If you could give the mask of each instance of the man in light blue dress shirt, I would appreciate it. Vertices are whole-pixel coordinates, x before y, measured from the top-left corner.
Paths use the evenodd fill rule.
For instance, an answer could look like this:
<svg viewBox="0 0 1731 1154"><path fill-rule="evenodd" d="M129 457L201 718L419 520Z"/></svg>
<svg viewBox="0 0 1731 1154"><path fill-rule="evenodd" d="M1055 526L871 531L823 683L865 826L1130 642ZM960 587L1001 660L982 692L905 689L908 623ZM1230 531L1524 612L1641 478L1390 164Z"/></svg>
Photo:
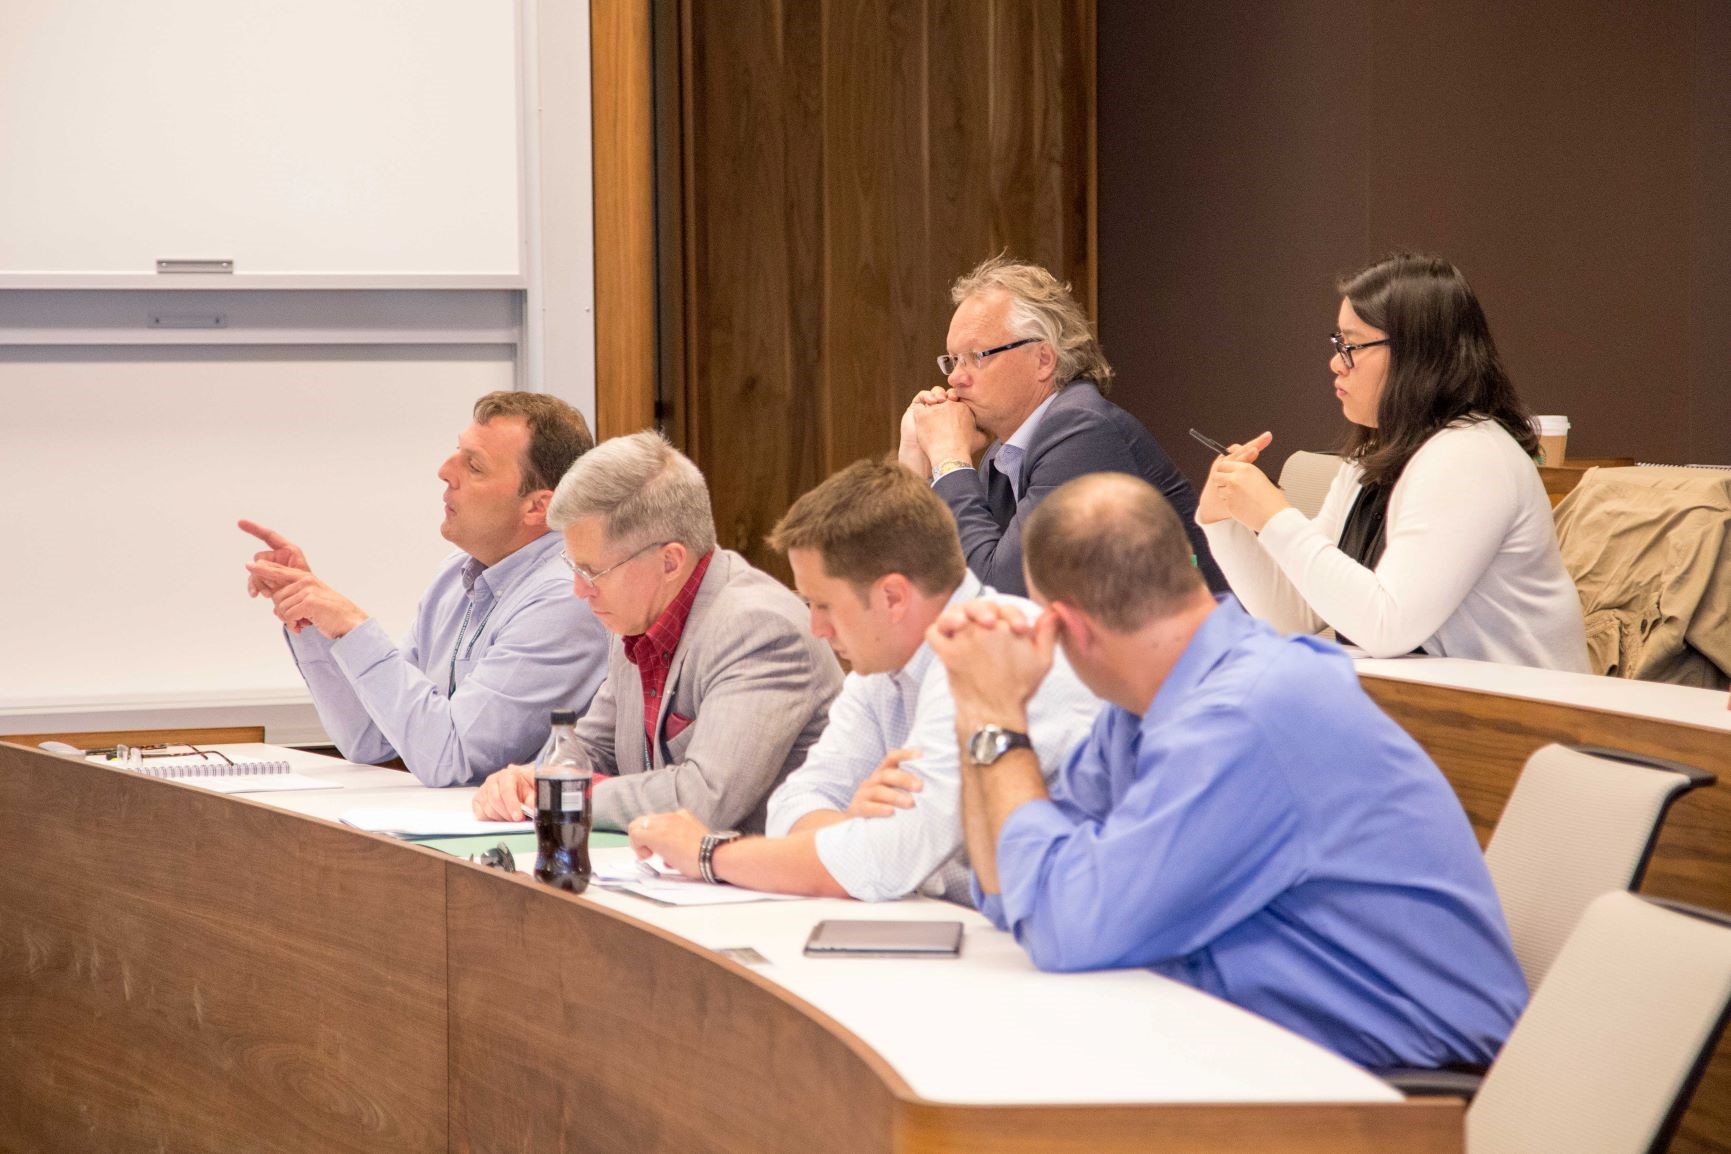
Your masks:
<svg viewBox="0 0 1731 1154"><path fill-rule="evenodd" d="M1248 616L1229 595L1215 601L1188 560L1188 542L1177 516L1143 481L1106 473L1062 485L1029 519L1025 560L1031 590L1045 610L1035 622L1013 620L1000 607L978 603L952 610L935 624L929 642L950 672L961 736L991 729L1026 731L1026 702L1061 648L1084 683L1111 702L1050 789L1025 751L972 738L966 746L966 830L982 911L1015 936L1042 969L1146 967L1249 1009L1368 1066L1484 1065L1493 1058L1525 1004L1526 989L1482 854L1451 787L1425 753L1369 700L1343 650L1315 637L1284 637Z"/></svg>
<svg viewBox="0 0 1731 1154"><path fill-rule="evenodd" d="M852 666L817 744L770 798L766 835L711 845L710 876L745 888L884 901L918 891L971 903L961 832L961 780L956 752L954 709L945 674L924 642L925 629L947 608L985 596L1009 606L1034 608L1021 597L997 597L967 570L953 522L942 502L924 482L893 463L861 461L836 474L795 502L771 535L772 544L789 556L799 594L810 607L812 632ZM1054 773L1068 750L1085 736L1102 703L1080 683L1060 658L1029 706L1038 762ZM683 872L705 877L698 860L708 827L681 811L635 818L628 829L641 855L655 853Z"/></svg>
<svg viewBox="0 0 1731 1154"><path fill-rule="evenodd" d="M270 597L326 732L348 760L377 764L397 757L426 786L467 785L512 762L530 759L547 736L552 709L584 710L606 673L607 633L583 601L572 596L570 571L560 558L561 538L546 527L546 511L554 487L570 465L594 444L581 413L549 394L500 392L481 397L455 451L437 471L445 486L442 535L460 550L445 561L419 604L412 627L398 647L375 619L315 575L297 546L271 529L243 520L239 526L268 545L248 566L250 594Z"/></svg>

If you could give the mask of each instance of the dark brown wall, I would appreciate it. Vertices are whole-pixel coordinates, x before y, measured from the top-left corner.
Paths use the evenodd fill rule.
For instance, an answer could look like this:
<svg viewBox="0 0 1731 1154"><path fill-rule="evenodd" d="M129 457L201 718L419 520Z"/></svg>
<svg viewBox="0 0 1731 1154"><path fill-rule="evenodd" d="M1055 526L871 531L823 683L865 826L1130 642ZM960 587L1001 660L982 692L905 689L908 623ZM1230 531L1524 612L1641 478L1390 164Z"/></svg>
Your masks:
<svg viewBox="0 0 1731 1154"><path fill-rule="evenodd" d="M1193 477L1206 471L1207 454L1183 435L1193 425L1225 441L1273 429L1276 463L1291 449L1331 447L1344 429L1329 383L1325 337L1334 322L1334 278L1399 245L1437 251L1460 265L1477 289L1517 385L1533 410L1571 416L1570 455L1731 463L1731 288L1726 274L1731 217L1731 7L1720 0L1632 3L1573 0L1290 0L1266 5L1100 0L1099 226L1101 335L1122 379L1118 400L1139 414Z"/></svg>
<svg viewBox="0 0 1731 1154"><path fill-rule="evenodd" d="M662 372L671 427L710 479L722 542L781 572L760 541L794 497L852 460L892 450L900 414L916 391L941 382L933 359L944 350L950 281L1002 247L1046 263L1090 291L1088 150L1092 91L1092 0L1017 0L1013 3L900 0L808 0L780 5L684 1L657 5L658 37L678 36L657 60L675 60L679 83L658 90L657 131L677 133L679 196L662 198L661 244L678 243L684 268L672 287L663 282L663 325L676 327L683 347Z"/></svg>

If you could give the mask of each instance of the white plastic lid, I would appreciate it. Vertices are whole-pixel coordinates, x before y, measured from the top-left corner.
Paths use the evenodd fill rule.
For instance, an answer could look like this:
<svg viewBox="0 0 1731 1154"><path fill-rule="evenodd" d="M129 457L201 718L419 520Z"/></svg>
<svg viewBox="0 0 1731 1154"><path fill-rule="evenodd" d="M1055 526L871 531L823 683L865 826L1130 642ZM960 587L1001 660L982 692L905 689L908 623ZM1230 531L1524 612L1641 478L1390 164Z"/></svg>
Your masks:
<svg viewBox="0 0 1731 1154"><path fill-rule="evenodd" d="M1538 436L1566 436L1570 429L1570 422L1568 417L1563 415L1542 415L1533 417L1533 423Z"/></svg>

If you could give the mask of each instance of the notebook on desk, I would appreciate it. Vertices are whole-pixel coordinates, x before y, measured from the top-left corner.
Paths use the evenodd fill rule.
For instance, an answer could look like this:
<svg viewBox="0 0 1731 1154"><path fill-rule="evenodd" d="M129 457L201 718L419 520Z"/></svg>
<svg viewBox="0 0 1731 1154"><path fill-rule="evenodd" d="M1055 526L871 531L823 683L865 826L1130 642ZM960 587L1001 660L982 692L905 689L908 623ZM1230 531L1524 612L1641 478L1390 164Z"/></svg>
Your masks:
<svg viewBox="0 0 1731 1154"><path fill-rule="evenodd" d="M280 792L339 788L335 784L292 771L287 760L230 759L221 756L194 754L150 757L134 760L99 754L87 758L95 763L148 776L178 781L226 794Z"/></svg>

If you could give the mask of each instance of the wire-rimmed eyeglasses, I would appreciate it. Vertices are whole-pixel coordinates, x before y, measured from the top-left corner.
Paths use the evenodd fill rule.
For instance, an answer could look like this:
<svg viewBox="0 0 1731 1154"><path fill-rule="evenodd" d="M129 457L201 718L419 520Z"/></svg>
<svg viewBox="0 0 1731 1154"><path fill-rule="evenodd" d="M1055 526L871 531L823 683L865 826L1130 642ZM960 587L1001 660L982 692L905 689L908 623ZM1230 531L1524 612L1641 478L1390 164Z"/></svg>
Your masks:
<svg viewBox="0 0 1731 1154"><path fill-rule="evenodd" d="M191 743L161 743L152 745L130 746L122 743L116 745L112 751L98 750L86 751L93 754L109 752L114 762L136 767L140 767L145 759L156 758L189 759L194 757L207 761L214 759L230 766L236 764L225 752L213 749L201 749Z"/></svg>
<svg viewBox="0 0 1731 1154"><path fill-rule="evenodd" d="M598 572L592 572L586 567L575 563L564 549L560 551L560 558L572 572L583 579L586 584L593 587L603 577L652 549L658 548L670 543L670 541L660 541L646 544L621 560Z"/></svg>

